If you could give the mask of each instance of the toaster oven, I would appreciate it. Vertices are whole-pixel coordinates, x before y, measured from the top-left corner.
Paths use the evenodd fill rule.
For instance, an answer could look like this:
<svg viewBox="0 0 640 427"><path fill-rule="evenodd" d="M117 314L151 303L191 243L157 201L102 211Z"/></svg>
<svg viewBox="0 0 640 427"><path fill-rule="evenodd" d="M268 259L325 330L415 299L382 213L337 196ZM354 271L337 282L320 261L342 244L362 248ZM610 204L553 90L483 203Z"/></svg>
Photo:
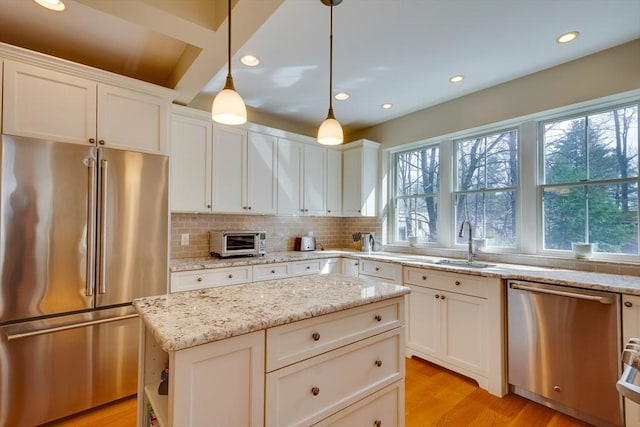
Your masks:
<svg viewBox="0 0 640 427"><path fill-rule="evenodd" d="M266 231L221 231L213 230L209 232L210 242L210 250L211 256L225 257L242 256L263 256L266 252Z"/></svg>

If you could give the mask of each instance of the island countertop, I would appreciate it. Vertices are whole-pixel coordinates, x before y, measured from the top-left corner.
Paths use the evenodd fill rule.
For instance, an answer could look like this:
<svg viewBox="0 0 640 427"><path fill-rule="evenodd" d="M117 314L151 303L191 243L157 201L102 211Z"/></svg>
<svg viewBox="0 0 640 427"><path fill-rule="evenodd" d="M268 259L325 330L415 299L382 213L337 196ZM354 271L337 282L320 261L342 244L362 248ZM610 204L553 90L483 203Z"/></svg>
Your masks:
<svg viewBox="0 0 640 427"><path fill-rule="evenodd" d="M133 305L147 328L164 351L175 351L305 319L401 296L410 293L410 288L375 280L333 274L308 276L211 288L135 299Z"/></svg>

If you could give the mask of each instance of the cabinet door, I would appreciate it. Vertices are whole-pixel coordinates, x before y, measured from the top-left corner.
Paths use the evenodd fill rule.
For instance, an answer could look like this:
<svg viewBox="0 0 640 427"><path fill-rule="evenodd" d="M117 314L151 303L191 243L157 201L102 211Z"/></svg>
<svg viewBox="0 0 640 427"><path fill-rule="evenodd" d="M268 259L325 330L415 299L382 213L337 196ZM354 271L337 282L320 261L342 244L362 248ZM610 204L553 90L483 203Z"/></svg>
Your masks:
<svg viewBox="0 0 640 427"><path fill-rule="evenodd" d="M313 215L317 216L326 214L326 163L327 149L322 147L311 145L305 145L304 148L303 185L303 207L305 215Z"/></svg>
<svg viewBox="0 0 640 427"><path fill-rule="evenodd" d="M198 212L207 213L211 212L211 178L212 136L213 127L210 121L178 115L174 115L172 121L171 160L171 210L179 212Z"/></svg>
<svg viewBox="0 0 640 427"><path fill-rule="evenodd" d="M441 317L442 330L444 334L442 344L442 357L449 362L468 370L486 375L486 344L487 340L486 321L487 317L486 308L486 300L479 298L458 294L439 292L440 296L440 303L443 307Z"/></svg>
<svg viewBox="0 0 640 427"><path fill-rule="evenodd" d="M359 275L359 261L354 259L344 258L342 264L342 274L353 277L358 277Z"/></svg>
<svg viewBox="0 0 640 427"><path fill-rule="evenodd" d="M361 162L362 148L347 149L343 153L343 188L342 211L343 215L348 216L362 216L362 211L361 182L362 178L362 166Z"/></svg>
<svg viewBox="0 0 640 427"><path fill-rule="evenodd" d="M623 304L622 309L622 334L623 338L622 343L624 347L630 338L640 338L640 296L624 295L622 297ZM626 426L640 426L640 405L628 399L624 398Z"/></svg>
<svg viewBox="0 0 640 427"><path fill-rule="evenodd" d="M407 347L412 350L428 355L439 357L441 353L441 335L442 331L441 318L441 311L442 307L440 298L441 292L428 288L417 286L408 286L412 289L408 299L407 310L408 315L407 336Z"/></svg>
<svg viewBox="0 0 640 427"><path fill-rule="evenodd" d="M167 132L169 116L169 103L162 98L140 92L104 84L98 84L98 110L97 133L99 143L112 148L126 149L159 154L168 154Z"/></svg>
<svg viewBox="0 0 640 427"><path fill-rule="evenodd" d="M265 335L264 331L256 332L182 350L175 352L170 359L170 392L174 398L170 410L173 426L193 427L219 425L260 427L264 426L264 379Z"/></svg>
<svg viewBox="0 0 640 427"><path fill-rule="evenodd" d="M301 179L302 169L302 153L303 147L301 143L284 139L279 139L277 145L277 210L279 214L292 215L302 215L302 183Z"/></svg>
<svg viewBox="0 0 640 427"><path fill-rule="evenodd" d="M340 151L328 149L327 154L326 201L327 199L326 214L329 216L342 216L342 154Z"/></svg>
<svg viewBox="0 0 640 427"><path fill-rule="evenodd" d="M246 174L246 145L247 132L239 129L215 126L213 131L212 192L212 212L237 213L246 213L246 197L244 193Z"/></svg>
<svg viewBox="0 0 640 427"><path fill-rule="evenodd" d="M277 205L276 190L277 186L275 169L277 152L276 147L277 139L271 136L257 133L248 132L247 157L247 186L246 191L247 197L246 206L249 213L270 214L276 214Z"/></svg>
<svg viewBox="0 0 640 427"><path fill-rule="evenodd" d="M96 139L96 83L88 80L26 64L4 60L3 105L3 133L58 141L88 145L90 139Z"/></svg>

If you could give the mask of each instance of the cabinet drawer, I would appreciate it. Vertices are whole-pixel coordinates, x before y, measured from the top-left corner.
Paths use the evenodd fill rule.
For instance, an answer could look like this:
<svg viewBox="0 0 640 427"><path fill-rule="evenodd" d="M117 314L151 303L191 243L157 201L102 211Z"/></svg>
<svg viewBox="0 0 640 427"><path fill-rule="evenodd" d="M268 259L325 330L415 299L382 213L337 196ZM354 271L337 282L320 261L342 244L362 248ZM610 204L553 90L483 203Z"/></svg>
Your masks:
<svg viewBox="0 0 640 427"><path fill-rule="evenodd" d="M245 283L252 281L252 271L251 266L244 266L240 267L235 267L194 271L171 273L171 292L176 292L190 290L201 289L213 287Z"/></svg>
<svg viewBox="0 0 640 427"><path fill-rule="evenodd" d="M297 364L267 374L266 397L266 426L305 426L323 419L385 386L403 378L404 371L403 340L404 328L397 328L392 330L321 355Z"/></svg>
<svg viewBox="0 0 640 427"><path fill-rule="evenodd" d="M359 273L361 274L375 277L392 281L394 282L401 278L401 271L402 267L400 264L366 260L360 260L359 265Z"/></svg>
<svg viewBox="0 0 640 427"><path fill-rule="evenodd" d="M395 299L355 308L347 311L339 312L278 326L267 330L267 373L282 367L336 348L357 340L400 326L404 324L404 317L402 299Z"/></svg>
<svg viewBox="0 0 640 427"><path fill-rule="evenodd" d="M284 263L278 263L276 264L259 265L253 266L253 281L259 281L266 280L284 278L289 276L288 268L288 264Z"/></svg>
<svg viewBox="0 0 640 427"><path fill-rule="evenodd" d="M341 411L329 417L314 425L314 427L323 427L327 426L338 427L366 426L399 427L405 425L404 406L404 379L372 394Z"/></svg>
<svg viewBox="0 0 640 427"><path fill-rule="evenodd" d="M290 275L294 276L297 275L301 275L320 274L322 267L322 260L318 259L316 260L303 261L293 262L290 263Z"/></svg>
<svg viewBox="0 0 640 427"><path fill-rule="evenodd" d="M478 277L456 273L449 273L437 272L433 270L409 267L404 267L404 283L409 284L458 293L485 298L488 297L487 283L483 283L483 279Z"/></svg>

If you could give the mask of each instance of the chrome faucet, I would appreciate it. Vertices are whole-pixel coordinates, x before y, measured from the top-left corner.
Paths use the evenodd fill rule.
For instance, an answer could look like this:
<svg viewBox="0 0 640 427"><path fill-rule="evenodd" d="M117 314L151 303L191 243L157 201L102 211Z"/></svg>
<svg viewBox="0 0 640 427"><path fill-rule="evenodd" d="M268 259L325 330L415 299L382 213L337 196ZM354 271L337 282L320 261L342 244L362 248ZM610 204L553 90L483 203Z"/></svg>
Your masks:
<svg viewBox="0 0 640 427"><path fill-rule="evenodd" d="M461 224L459 232L459 237L464 237L464 227L466 223L468 227L468 245L467 262L471 263L475 257L473 253L472 243L473 233L471 224L468 220L464 220Z"/></svg>

